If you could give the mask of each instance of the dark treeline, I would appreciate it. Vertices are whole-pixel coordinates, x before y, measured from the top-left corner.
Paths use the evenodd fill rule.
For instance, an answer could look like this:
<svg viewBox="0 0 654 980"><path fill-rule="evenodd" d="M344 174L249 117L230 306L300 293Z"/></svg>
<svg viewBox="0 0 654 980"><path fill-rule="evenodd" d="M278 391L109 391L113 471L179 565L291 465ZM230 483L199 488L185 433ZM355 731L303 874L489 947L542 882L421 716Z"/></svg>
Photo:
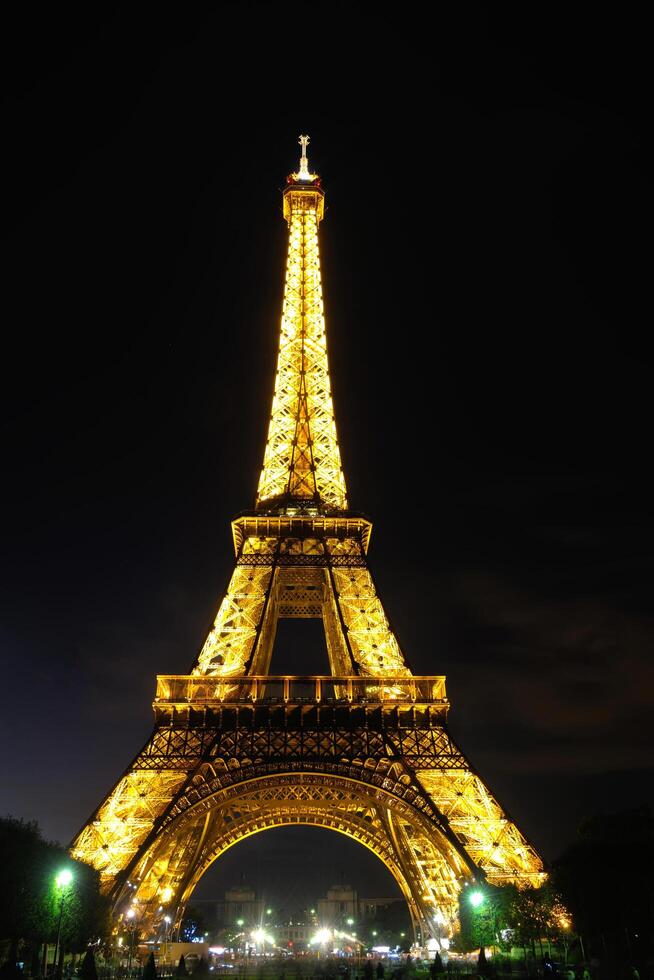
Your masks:
<svg viewBox="0 0 654 980"><path fill-rule="evenodd" d="M540 889L517 890L514 886L494 887L482 884L479 904L470 901L474 886L463 888L460 899L460 932L454 937L454 947L462 952L492 946L501 954L517 947L524 949L525 961L541 962L555 951L571 961L592 963L596 967L594 975L611 980L636 967L642 979L654 975L654 819L648 807L589 818L581 825L576 839L552 866L547 883ZM58 942L60 967L65 953L79 953L110 940L109 902L100 894L98 873L87 865L73 861L61 845L44 840L36 824L8 817L0 819L0 969L5 976L15 976L18 961L32 978L43 975L45 945ZM395 939L397 931L408 932L405 911L394 907L386 912L387 920L375 922L378 941ZM62 870L69 870L73 880L64 888L56 880Z"/></svg>
<svg viewBox="0 0 654 980"><path fill-rule="evenodd" d="M0 957L5 973L11 975L17 962L23 962L32 976L42 975L45 943L54 944L59 936L60 960L65 952L81 952L87 949L89 943L107 935L109 931L109 903L99 892L99 874L87 865L72 860L61 845L44 840L36 823L6 817L0 819ZM57 877L63 871L69 871L73 878L68 886L57 885Z"/></svg>
<svg viewBox="0 0 654 980"><path fill-rule="evenodd" d="M576 839L551 866L547 883L542 888L520 890L510 885L499 888L486 885L479 889L478 906L470 901L474 888L464 888L461 893L459 914L461 930L455 939L457 948L464 952L490 946L506 953L516 947L524 949L525 962L543 962L555 952L574 962L592 963L597 971L592 975L611 980L632 976L635 968L641 978L654 976L654 821L651 810L644 808L588 818L580 827Z"/></svg>

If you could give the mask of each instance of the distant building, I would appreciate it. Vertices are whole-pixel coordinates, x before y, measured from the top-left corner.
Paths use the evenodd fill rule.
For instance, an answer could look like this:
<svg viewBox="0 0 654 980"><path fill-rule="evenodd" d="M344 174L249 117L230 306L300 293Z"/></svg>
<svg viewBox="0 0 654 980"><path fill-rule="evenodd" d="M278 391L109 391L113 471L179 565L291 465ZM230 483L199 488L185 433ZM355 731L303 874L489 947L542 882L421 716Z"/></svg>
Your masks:
<svg viewBox="0 0 654 980"><path fill-rule="evenodd" d="M386 909L391 905L402 900L396 897L394 898L363 898L359 900L359 915L363 917L375 917L381 909Z"/></svg>
<svg viewBox="0 0 654 980"><path fill-rule="evenodd" d="M275 908L269 916L263 899L258 897L255 889L245 884L226 890L222 900L197 900L192 902L204 915L208 928L225 929L248 934L261 926L274 935L276 944L282 948L305 949L319 927L327 927L353 933L365 919L374 919L380 911L401 900L396 897L359 898L357 890L350 885L334 885L327 890L326 896L317 900L314 907L281 913Z"/></svg>
<svg viewBox="0 0 654 980"><path fill-rule="evenodd" d="M319 922L323 925L338 928L345 928L348 924L347 920L352 919L355 923L365 918L374 918L381 909L385 909L400 899L396 897L359 898L357 891L351 885L335 885L328 889L326 897L318 900L317 905Z"/></svg>
<svg viewBox="0 0 654 980"><path fill-rule="evenodd" d="M224 903L218 903L217 913L222 916L222 923L224 927L229 928L236 927L242 918L245 927L257 927L261 924L264 914L264 904L263 899L258 898L253 888L241 886L227 890L225 894Z"/></svg>
<svg viewBox="0 0 654 980"><path fill-rule="evenodd" d="M223 900L207 899L194 900L191 904L204 912L208 920L212 920L211 925L219 929L223 928L238 930L254 929L260 926L264 917L264 903L262 899L258 898L255 890L248 886L239 886L225 891ZM239 926L239 919L243 924Z"/></svg>
<svg viewBox="0 0 654 980"><path fill-rule="evenodd" d="M306 924L290 923L287 925L280 925L275 927L274 932L275 941L278 946L297 952L307 950L310 941L316 932L316 926L312 924Z"/></svg>

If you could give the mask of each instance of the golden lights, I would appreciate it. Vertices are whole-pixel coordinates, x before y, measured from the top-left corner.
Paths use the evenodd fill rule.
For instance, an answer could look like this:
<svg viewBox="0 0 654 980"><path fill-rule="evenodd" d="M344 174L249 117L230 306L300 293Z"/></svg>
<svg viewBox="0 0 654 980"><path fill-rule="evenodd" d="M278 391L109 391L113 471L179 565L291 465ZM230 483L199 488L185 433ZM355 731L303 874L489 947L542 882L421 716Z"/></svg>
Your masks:
<svg viewBox="0 0 654 980"><path fill-rule="evenodd" d="M371 523L349 514L336 430L327 355L318 237L325 199L317 175L310 172L306 152L309 137L300 137L302 152L299 171L291 175L283 197L289 240L274 397L255 511L232 522L237 564L191 676L160 677L155 704L157 726L149 741L76 838L70 853L97 868L121 915L128 897L143 910L175 902L176 918L205 870L221 853L244 837L282 824L308 823L345 833L373 851L397 878L415 923L425 934L453 930L461 885L480 874L494 884L538 885L545 879L541 860L449 737L444 678L414 678L388 620L366 560ZM313 678L315 688L293 706L294 679L269 676L272 650L278 618L322 618L332 679ZM279 729L249 721L223 730L215 720L222 711L244 718L250 710L264 715L276 683L283 711L291 712ZM322 704L331 699L344 721L320 728ZM384 726L369 725L368 711L386 712Z"/></svg>

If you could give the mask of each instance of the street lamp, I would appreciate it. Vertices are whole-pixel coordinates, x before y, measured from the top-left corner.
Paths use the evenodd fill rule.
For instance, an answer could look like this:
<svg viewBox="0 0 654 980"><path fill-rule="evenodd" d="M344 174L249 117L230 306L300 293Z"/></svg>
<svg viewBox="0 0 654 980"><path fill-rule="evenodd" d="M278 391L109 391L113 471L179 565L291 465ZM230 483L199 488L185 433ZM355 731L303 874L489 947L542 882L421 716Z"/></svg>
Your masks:
<svg viewBox="0 0 654 980"><path fill-rule="evenodd" d="M58 965L58 953L60 956L60 946L62 925L65 899L68 888L72 882L73 878L72 872L68 869L63 869L56 877L55 882L61 893L56 943L54 957L54 970L55 974L61 974L61 970Z"/></svg>
<svg viewBox="0 0 654 980"><path fill-rule="evenodd" d="M475 888L468 896L468 900L470 904L474 909L478 909L486 903L488 896L481 890ZM492 927L493 943L489 945L495 946L495 940L499 941L497 922L497 909L494 901L491 901L490 912L492 919ZM480 950L485 946L482 942Z"/></svg>
<svg viewBox="0 0 654 980"><path fill-rule="evenodd" d="M260 944L263 955L265 955L265 945L266 941L271 941L270 937L268 936L263 928L259 928L251 933L253 938L258 947Z"/></svg>
<svg viewBox="0 0 654 980"><path fill-rule="evenodd" d="M128 978L130 973L133 954L134 936L136 926L134 922L135 912L134 908L129 908L126 914L126 918L130 921L130 943L128 955L128 964L127 968Z"/></svg>
<svg viewBox="0 0 654 980"><path fill-rule="evenodd" d="M468 897L470 904L475 908L477 908L483 904L485 900L484 894L479 890L473 890Z"/></svg>
<svg viewBox="0 0 654 980"><path fill-rule="evenodd" d="M171 916L165 915L163 919L165 925L164 928L164 963L167 963L169 953L170 937L170 928L172 920Z"/></svg>
<svg viewBox="0 0 654 980"><path fill-rule="evenodd" d="M237 934L243 938L243 956L247 955L246 954L246 942L244 932L239 932L241 933ZM244 919L239 917L236 921L236 924L241 930L244 924Z"/></svg>

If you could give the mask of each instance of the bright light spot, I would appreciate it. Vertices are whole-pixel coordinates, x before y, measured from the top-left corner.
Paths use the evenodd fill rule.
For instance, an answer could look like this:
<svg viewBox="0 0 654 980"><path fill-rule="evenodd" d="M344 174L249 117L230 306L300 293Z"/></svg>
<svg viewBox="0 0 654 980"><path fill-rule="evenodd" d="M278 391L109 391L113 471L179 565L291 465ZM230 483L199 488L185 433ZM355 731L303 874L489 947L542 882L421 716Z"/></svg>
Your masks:
<svg viewBox="0 0 654 980"><path fill-rule="evenodd" d="M270 937L266 933L262 928L254 930L251 934L256 943L264 943L267 941L271 941Z"/></svg>
<svg viewBox="0 0 654 980"><path fill-rule="evenodd" d="M431 952L435 952L439 948L439 944L435 938L430 938L427 942L427 949Z"/></svg>
<svg viewBox="0 0 654 980"><path fill-rule="evenodd" d="M442 913L440 911L434 916L434 920L440 925L445 925L445 921L446 921Z"/></svg>
<svg viewBox="0 0 654 980"><path fill-rule="evenodd" d="M164 921L169 925L172 920L170 916L166 915L165 917L164 915Z"/></svg>
<svg viewBox="0 0 654 980"><path fill-rule="evenodd" d="M448 950L450 945L450 941L449 938L443 938L439 941L443 949Z"/></svg>
<svg viewBox="0 0 654 980"><path fill-rule="evenodd" d="M215 946L209 948L209 953L216 955L222 955L226 952L226 948L221 946Z"/></svg>
<svg viewBox="0 0 654 980"><path fill-rule="evenodd" d="M272 913L272 909L267 909L266 912L267 915L271 915Z"/></svg>
<svg viewBox="0 0 654 980"><path fill-rule="evenodd" d="M61 887L68 886L72 882L73 878L72 872L67 869L63 869L58 875L56 879L57 884Z"/></svg>
<svg viewBox="0 0 654 980"><path fill-rule="evenodd" d="M373 946L372 948L374 953L375 952L382 954L386 954L390 952L390 947L388 946Z"/></svg>
<svg viewBox="0 0 654 980"><path fill-rule="evenodd" d="M326 943L330 940L332 935L330 930L326 928L322 928L316 933L312 939L312 943L322 944Z"/></svg>
<svg viewBox="0 0 654 980"><path fill-rule="evenodd" d="M169 886L162 891L161 895L161 899L163 903L168 903L173 896L173 889Z"/></svg>
<svg viewBox="0 0 654 980"><path fill-rule="evenodd" d="M134 918L135 914L135 909L131 908L126 912L126 917L130 920Z"/></svg>
<svg viewBox="0 0 654 980"><path fill-rule="evenodd" d="M484 896L482 892L478 890L474 890L469 896L469 901L472 906L476 908L483 904L484 900Z"/></svg>
<svg viewBox="0 0 654 980"><path fill-rule="evenodd" d="M354 919L350 918L349 918L346 920L348 925L351 926L354 924Z"/></svg>
<svg viewBox="0 0 654 980"><path fill-rule="evenodd" d="M123 943L123 937L119 937L118 940L118 947L122 947Z"/></svg>

